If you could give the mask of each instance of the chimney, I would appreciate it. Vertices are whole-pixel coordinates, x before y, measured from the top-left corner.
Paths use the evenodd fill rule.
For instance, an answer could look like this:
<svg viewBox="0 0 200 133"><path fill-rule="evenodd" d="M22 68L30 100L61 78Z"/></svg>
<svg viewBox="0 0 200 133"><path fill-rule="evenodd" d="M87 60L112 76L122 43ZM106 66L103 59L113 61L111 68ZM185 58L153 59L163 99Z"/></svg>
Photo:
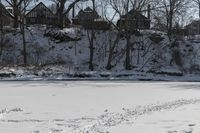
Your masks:
<svg viewBox="0 0 200 133"><path fill-rule="evenodd" d="M151 7L149 3L148 8L148 19L150 19L151 15Z"/></svg>

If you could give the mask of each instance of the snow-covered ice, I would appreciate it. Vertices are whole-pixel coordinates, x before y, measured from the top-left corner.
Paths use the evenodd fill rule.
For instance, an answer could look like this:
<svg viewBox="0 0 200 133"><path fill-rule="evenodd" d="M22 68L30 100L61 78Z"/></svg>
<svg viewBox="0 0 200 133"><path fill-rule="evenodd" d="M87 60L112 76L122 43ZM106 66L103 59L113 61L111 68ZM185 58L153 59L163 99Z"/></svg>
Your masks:
<svg viewBox="0 0 200 133"><path fill-rule="evenodd" d="M142 82L120 81L64 81L60 82L56 81L37 81L31 82L0 82L0 132L5 133L134 133L200 133L200 118L199 114L200 108L200 83L174 82Z"/></svg>

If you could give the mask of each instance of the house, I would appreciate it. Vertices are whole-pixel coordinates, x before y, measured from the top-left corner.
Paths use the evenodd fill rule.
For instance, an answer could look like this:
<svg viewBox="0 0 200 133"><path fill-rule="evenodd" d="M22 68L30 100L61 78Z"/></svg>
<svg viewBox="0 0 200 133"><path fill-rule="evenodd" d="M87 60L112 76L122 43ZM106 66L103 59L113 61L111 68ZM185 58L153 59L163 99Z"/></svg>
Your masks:
<svg viewBox="0 0 200 133"><path fill-rule="evenodd" d="M83 25L88 22L91 21L95 20L93 19L97 19L101 18L96 11L94 11L89 7L85 8L87 9L81 10L79 11L78 15L73 18L72 20L74 25Z"/></svg>
<svg viewBox="0 0 200 133"><path fill-rule="evenodd" d="M150 29L151 20L150 19L150 7L148 7L148 17L145 16L140 12L133 9L129 11L126 15L123 16L118 20L117 25L119 27L125 28L126 24L128 27L128 29L133 29L131 30L140 29Z"/></svg>
<svg viewBox="0 0 200 133"><path fill-rule="evenodd" d="M186 29L188 34L191 35L199 35L200 33L200 20L197 20L193 21L189 24L186 26L185 25L185 29Z"/></svg>
<svg viewBox="0 0 200 133"><path fill-rule="evenodd" d="M79 11L78 15L73 18L72 20L74 25L81 25L83 28L88 29L103 30L108 30L110 28L109 23L102 18L96 11L94 11L89 7L85 8L87 9L81 10Z"/></svg>
<svg viewBox="0 0 200 133"><path fill-rule="evenodd" d="M54 15L52 11L48 8L41 2L30 11L26 14L26 23L27 25L36 24L41 24L52 25L56 25L57 23L57 19L56 15Z"/></svg>
<svg viewBox="0 0 200 133"><path fill-rule="evenodd" d="M0 5L0 29L2 29L7 26L12 27L13 27L13 16L5 7L1 2Z"/></svg>
<svg viewBox="0 0 200 133"><path fill-rule="evenodd" d="M57 26L58 24L58 18L57 16L59 15L54 14L50 9L41 2L37 5L30 11L26 14L26 23L27 25L38 24L43 24ZM66 17L64 17L64 24L66 25L70 23L70 20Z"/></svg>

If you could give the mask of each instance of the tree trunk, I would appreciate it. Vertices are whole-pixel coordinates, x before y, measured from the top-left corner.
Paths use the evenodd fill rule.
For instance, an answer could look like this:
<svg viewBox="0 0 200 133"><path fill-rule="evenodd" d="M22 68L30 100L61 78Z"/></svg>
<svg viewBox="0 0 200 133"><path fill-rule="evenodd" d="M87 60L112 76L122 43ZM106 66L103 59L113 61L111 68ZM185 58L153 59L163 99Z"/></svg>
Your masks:
<svg viewBox="0 0 200 133"><path fill-rule="evenodd" d="M200 2L199 4L199 20L200 18Z"/></svg>
<svg viewBox="0 0 200 133"><path fill-rule="evenodd" d="M62 2L61 1L60 6L58 12L58 17L59 21L58 19L59 25L60 26L58 27L63 28L64 24L63 21L64 23L64 13L63 15L64 7L64 3Z"/></svg>
<svg viewBox="0 0 200 133"><path fill-rule="evenodd" d="M23 50L24 62L25 67L27 64L27 54L26 45L25 32L24 24L22 24L23 26L22 25L22 30L23 44Z"/></svg>
<svg viewBox="0 0 200 133"><path fill-rule="evenodd" d="M2 55L4 43L4 33L2 28L0 35L1 36L0 45L0 58Z"/></svg>
<svg viewBox="0 0 200 133"><path fill-rule="evenodd" d="M130 70L131 68L131 66L130 59L131 61L130 56L130 45L131 31L134 29L129 29L133 27L130 27L129 22L129 16L127 15L125 22L125 30L126 44L126 55L125 64L125 68L126 70ZM129 10L129 6L130 0L128 0L127 3L126 10L126 14L128 14Z"/></svg>
<svg viewBox="0 0 200 133"><path fill-rule="evenodd" d="M126 40L127 41L126 44L126 57L125 68L126 70L130 70L131 69L130 56L130 35L127 35Z"/></svg>
<svg viewBox="0 0 200 133"><path fill-rule="evenodd" d="M26 9L25 11L24 9L23 14L21 14L22 18L21 16L22 20L21 29L22 33L23 45L23 50L24 62L24 66L27 66L27 56L26 43L25 29L25 17ZM26 6L25 1L24 2L24 6Z"/></svg>
<svg viewBox="0 0 200 133"><path fill-rule="evenodd" d="M92 28L91 32L90 47L90 57L89 64L89 68L92 72L94 69L93 63L94 53L94 46L95 32L93 28L94 26L93 27L94 23L94 20L92 20ZM95 0L92 0L93 8L93 12L95 12Z"/></svg>
<svg viewBox="0 0 200 133"><path fill-rule="evenodd" d="M14 21L13 24L14 22L13 26L14 28L18 28L19 24L18 21L19 17L19 13L17 5L14 5L13 10L14 14L13 12L14 18L13 17Z"/></svg>
<svg viewBox="0 0 200 133"><path fill-rule="evenodd" d="M89 64L89 68L92 72L94 69L93 63L94 51L94 32L92 29L92 32L90 44L90 59Z"/></svg>
<svg viewBox="0 0 200 133"><path fill-rule="evenodd" d="M106 69L109 70L112 68L111 61L112 61L113 51L111 47L112 47L110 43L109 48L109 54L107 64Z"/></svg>
<svg viewBox="0 0 200 133"><path fill-rule="evenodd" d="M108 70L112 69L113 65L112 67L112 59L113 61L112 57L113 59L113 53L115 49L116 46L120 40L121 31L120 33L120 31L122 30L120 30L114 42L113 41L113 46L110 42L109 48L109 52L107 64L106 69Z"/></svg>
<svg viewBox="0 0 200 133"><path fill-rule="evenodd" d="M173 21L173 11L170 11L169 14L169 21L168 32L168 36L171 42L172 31Z"/></svg>

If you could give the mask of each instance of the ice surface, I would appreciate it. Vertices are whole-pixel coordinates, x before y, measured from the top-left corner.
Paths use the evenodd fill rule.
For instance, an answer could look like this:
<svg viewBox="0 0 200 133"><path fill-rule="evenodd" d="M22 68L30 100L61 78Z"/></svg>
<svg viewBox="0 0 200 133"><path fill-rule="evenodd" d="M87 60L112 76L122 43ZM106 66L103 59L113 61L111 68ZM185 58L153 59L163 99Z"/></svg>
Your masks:
<svg viewBox="0 0 200 133"><path fill-rule="evenodd" d="M196 133L200 131L199 127L200 119L199 115L200 105L200 83L188 83L184 82L180 83L172 82L136 82L120 81L116 82L102 81L79 81L55 82L51 81L31 82L0 82L0 131L3 133L82 133L131 133L135 132L140 133L189 133L187 132Z"/></svg>

